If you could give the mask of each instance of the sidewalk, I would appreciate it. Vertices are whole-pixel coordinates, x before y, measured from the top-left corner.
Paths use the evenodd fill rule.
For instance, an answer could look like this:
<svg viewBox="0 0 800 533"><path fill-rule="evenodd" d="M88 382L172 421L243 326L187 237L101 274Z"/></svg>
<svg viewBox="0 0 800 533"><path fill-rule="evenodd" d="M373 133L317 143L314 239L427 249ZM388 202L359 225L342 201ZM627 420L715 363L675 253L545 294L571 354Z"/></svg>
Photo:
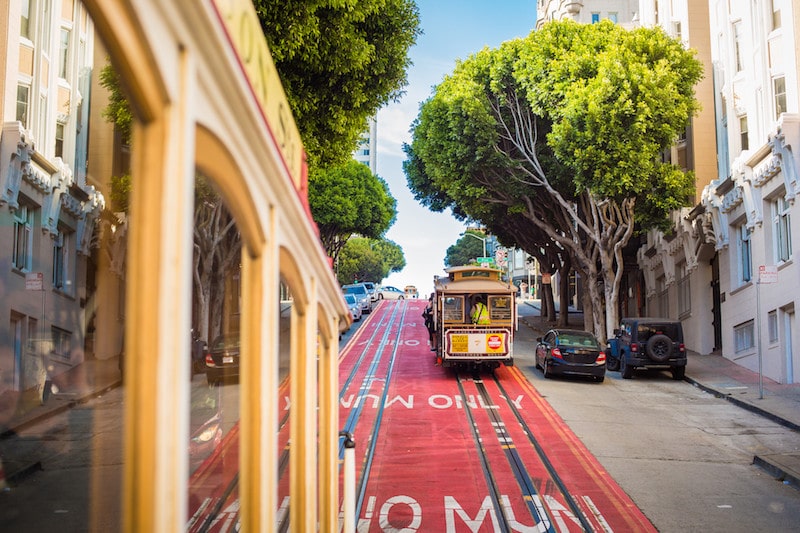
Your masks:
<svg viewBox="0 0 800 533"><path fill-rule="evenodd" d="M43 405L29 401L21 401L16 415L7 425L0 425L0 488L3 483L3 472L7 482L13 485L42 466L28 456L17 434L47 418L81 404L122 384L122 379L118 356L105 360L89 359L54 378L53 383L55 387Z"/></svg>
<svg viewBox="0 0 800 533"><path fill-rule="evenodd" d="M738 406L765 417L798 433L798 441L800 444L800 383L790 384L780 384L764 376L761 386L758 373L747 369L720 355L703 355L689 351L685 380L709 393L733 403ZM787 454L755 455L753 462L778 479L800 488L800 449L797 453ZM526 320L521 315L521 321L534 331L542 332L543 325L539 317L539 300L520 300L520 303L528 304L536 313L529 316L532 320ZM583 313L570 311L569 323L571 327L583 328Z"/></svg>

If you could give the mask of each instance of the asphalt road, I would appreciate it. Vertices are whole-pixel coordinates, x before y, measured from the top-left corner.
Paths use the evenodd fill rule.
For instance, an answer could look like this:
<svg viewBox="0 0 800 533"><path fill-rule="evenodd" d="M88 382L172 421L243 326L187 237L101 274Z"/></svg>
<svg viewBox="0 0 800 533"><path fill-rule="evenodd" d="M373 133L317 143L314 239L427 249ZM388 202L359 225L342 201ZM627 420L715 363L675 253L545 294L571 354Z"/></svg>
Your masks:
<svg viewBox="0 0 800 533"><path fill-rule="evenodd" d="M687 382L672 380L668 372L637 373L633 380L623 380L618 372L609 372L601 384L579 379L545 379L534 363L535 337L540 334L524 323L543 327L534 309L522 304L520 312L523 317L515 346L515 363L573 431L661 532L701 531L706 532L796 532L800 523L800 491L777 480L752 463L755 454L786 453L800 449L800 434L703 391Z"/></svg>

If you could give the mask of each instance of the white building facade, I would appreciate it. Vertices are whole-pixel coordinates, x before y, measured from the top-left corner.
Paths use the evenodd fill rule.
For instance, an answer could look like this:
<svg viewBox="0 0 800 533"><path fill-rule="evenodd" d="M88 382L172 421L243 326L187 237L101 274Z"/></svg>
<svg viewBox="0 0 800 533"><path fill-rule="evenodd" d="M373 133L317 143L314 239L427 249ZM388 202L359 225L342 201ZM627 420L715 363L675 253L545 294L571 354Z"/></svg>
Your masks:
<svg viewBox="0 0 800 533"><path fill-rule="evenodd" d="M86 283L95 227L105 203L103 195L87 182L87 156L94 28L82 3L66 0L8 1L0 14L2 61L2 132L0 136L0 245L4 251L0 263L0 318L0 391L24 391L83 362L92 318Z"/></svg>
<svg viewBox="0 0 800 533"><path fill-rule="evenodd" d="M632 27L637 18L638 6L638 0L537 0L537 28L548 21L569 18L581 23L595 23L606 18L626 28Z"/></svg>
<svg viewBox="0 0 800 533"><path fill-rule="evenodd" d="M797 4L789 0L763 0L744 3L712 0L710 4L712 45L714 69L719 177L702 191L702 205L712 224L716 249L719 255L723 355L752 370L762 369L763 375L781 383L800 382L800 351L794 347L800 340L795 308L800 292L800 268L797 261L800 214L796 200L800 187L798 180L800 141L800 115L798 89Z"/></svg>

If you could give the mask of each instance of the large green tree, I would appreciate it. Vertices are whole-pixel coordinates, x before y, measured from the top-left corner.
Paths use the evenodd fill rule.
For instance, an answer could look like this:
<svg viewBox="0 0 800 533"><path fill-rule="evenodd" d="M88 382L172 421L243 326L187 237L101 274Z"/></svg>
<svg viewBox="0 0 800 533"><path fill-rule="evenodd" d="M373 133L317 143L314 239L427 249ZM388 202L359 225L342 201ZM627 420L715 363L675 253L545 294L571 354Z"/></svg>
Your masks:
<svg viewBox="0 0 800 533"><path fill-rule="evenodd" d="M401 96L403 87L407 84L407 70L410 65L408 52L420 33L418 8L413 0L253 0L307 152L311 169L341 163L350 157L367 125L367 119L375 115L379 108Z"/></svg>
<svg viewBox="0 0 800 533"><path fill-rule="evenodd" d="M669 212L687 204L694 195L693 175L663 160L662 153L680 136L699 107L692 89L703 73L700 63L689 50L657 28L640 28L628 31L608 21L584 26L569 20L549 22L528 37L506 42L497 49L484 49L458 65L425 102L414 125L405 168L410 187L423 203L437 209L454 206L476 220L496 219L499 205L509 217L521 216L536 232L535 248L553 243L585 278L594 330L603 340L618 321L617 296L623 270L622 251L637 226L641 229L654 227L667 228Z"/></svg>
<svg viewBox="0 0 800 533"><path fill-rule="evenodd" d="M378 239L382 237L396 219L396 200L391 196L388 186L384 180L371 172L367 166L351 159L347 163L322 169L313 169L309 174L309 203L313 217L318 226L322 243L328 255L336 262L339 252L352 235L357 234L363 237Z"/></svg>

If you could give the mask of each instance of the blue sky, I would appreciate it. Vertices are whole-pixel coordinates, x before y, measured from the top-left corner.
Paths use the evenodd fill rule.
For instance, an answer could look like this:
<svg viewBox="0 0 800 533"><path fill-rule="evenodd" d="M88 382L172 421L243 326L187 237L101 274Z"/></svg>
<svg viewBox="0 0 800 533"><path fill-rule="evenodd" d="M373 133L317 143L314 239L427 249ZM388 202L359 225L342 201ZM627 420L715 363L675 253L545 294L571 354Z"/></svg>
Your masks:
<svg viewBox="0 0 800 533"><path fill-rule="evenodd" d="M484 47L495 48L504 41L528 35L535 25L536 15L536 0L417 0L423 33L409 53L413 64L408 73L409 84L405 88L406 93L401 100L382 109L378 115L378 133L377 174L386 180L397 203L397 220L385 236L403 248L407 264L401 272L391 274L382 284L402 288L406 285L416 285L422 298L433 290L433 275L443 275L445 253L448 247L455 243L466 226L454 218L450 212L435 213L420 205L409 191L402 167L404 159L402 144L411 140L409 129L418 112L420 103L431 96L433 87L452 71L457 59L465 59Z"/></svg>

